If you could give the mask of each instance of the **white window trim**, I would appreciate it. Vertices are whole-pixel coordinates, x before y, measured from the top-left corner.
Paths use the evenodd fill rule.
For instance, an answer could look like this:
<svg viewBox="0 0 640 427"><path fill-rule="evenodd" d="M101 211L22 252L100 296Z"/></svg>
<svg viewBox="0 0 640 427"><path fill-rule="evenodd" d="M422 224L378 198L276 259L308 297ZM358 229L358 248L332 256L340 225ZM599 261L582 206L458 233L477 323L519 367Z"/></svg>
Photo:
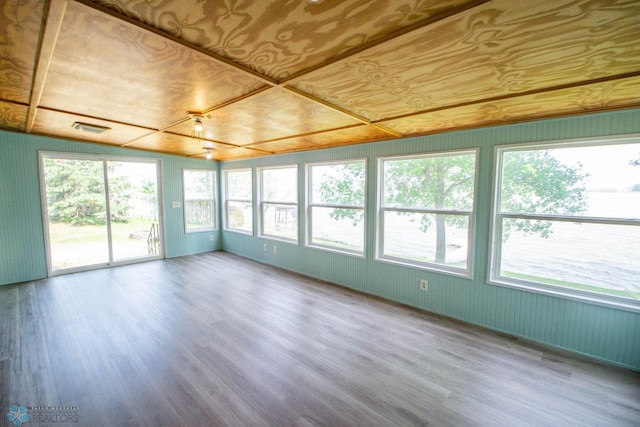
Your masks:
<svg viewBox="0 0 640 427"><path fill-rule="evenodd" d="M217 216L217 185L216 187L217 179L217 175L215 170L209 169L187 168L182 169L183 198L183 218L185 234L197 233L213 231L217 230L218 219ZM213 177L212 184L213 187L212 192L213 225L209 226L192 228L188 228L187 221L187 200L186 195L185 172L207 172L212 173Z"/></svg>
<svg viewBox="0 0 640 427"><path fill-rule="evenodd" d="M253 172L253 168L239 168L237 169L229 169L223 170L223 201L224 212L223 213L223 229L226 231L238 233L253 236L254 234L254 229L253 220L252 218L251 231L230 227L228 219L229 207L229 202L249 203L251 206L252 215L255 215L254 208L254 203L253 180L254 176ZM251 190L251 199L230 198L228 195L228 174L235 172L250 172L251 176L250 182Z"/></svg>
<svg viewBox="0 0 640 427"><path fill-rule="evenodd" d="M636 312L640 312L640 301L578 289L569 288L508 277L500 276L502 223L501 219L506 218L538 219L545 220L598 224L617 225L631 225L640 226L640 220L614 218L529 214L499 213L500 199L499 189L502 178L502 162L504 152L523 151L529 151L537 149L550 149L558 147L577 147L611 145L634 143L640 143L640 134L624 135L543 141L517 144L499 145L494 147L494 161L492 195L492 207L489 239L490 245L489 250L487 283L510 288L514 288L536 293Z"/></svg>
<svg viewBox="0 0 640 427"><path fill-rule="evenodd" d="M288 243L299 244L300 216L300 211L299 202L300 198L298 189L299 169L299 165L296 163L290 164L264 167L258 168L258 204L257 208L259 217L258 222L258 237ZM296 202L285 202L266 200L264 199L263 184L263 171L267 170L284 169L295 168L296 172ZM276 235L266 234L264 231L264 210L263 208L265 204L273 204L291 206L295 208L297 221L297 227L296 238L294 239Z"/></svg>
<svg viewBox="0 0 640 427"><path fill-rule="evenodd" d="M43 223L44 237L46 249L45 254L48 277L115 266L125 265L164 258L166 253L165 246L166 227L164 221L163 187L162 172L162 159L150 157L142 157L72 152L38 150L38 165L41 203L41 212ZM69 268L54 271L51 258L51 245L47 211L46 186L44 174L44 164L45 158L60 159L72 159L98 161L107 162L111 161L120 162L147 163L156 165L156 174L158 205L158 225L160 229L160 253L152 257L136 258L110 262L75 268ZM105 195L108 200L108 179L105 179ZM108 231L108 243L111 248L112 242L111 231ZM110 249L109 256L112 260L112 250ZM105 167L104 173L106 178L107 172Z"/></svg>
<svg viewBox="0 0 640 427"><path fill-rule="evenodd" d="M479 148L464 149L421 153L398 156L385 156L377 158L377 172L378 186L376 208L377 225L376 230L376 241L375 260L377 261L436 272L470 279L473 278L474 264L475 226L477 211L477 196L479 161ZM470 211L449 209L413 208L397 208L383 207L382 203L384 191L384 180L383 165L385 161L417 159L428 157L447 157L465 154L473 154L475 158L474 166L473 207ZM384 212L393 211L433 214L458 215L468 216L467 266L463 269L436 263L414 261L404 258L384 255Z"/></svg>
<svg viewBox="0 0 640 427"><path fill-rule="evenodd" d="M305 201L307 216L306 214L305 233L305 246L307 247L353 256L360 258L365 258L367 243L366 235L367 227L367 214L366 210L367 206L368 173L367 158L361 158L359 159L353 159L308 163L305 165L306 189L306 197ZM356 163L364 163L365 169L365 198L363 206L320 203L312 203L312 186L313 184L310 171L314 166L337 165L355 164ZM363 247L362 251L339 248L335 246L316 243L312 242L313 237L312 233L313 207L361 210L363 213Z"/></svg>

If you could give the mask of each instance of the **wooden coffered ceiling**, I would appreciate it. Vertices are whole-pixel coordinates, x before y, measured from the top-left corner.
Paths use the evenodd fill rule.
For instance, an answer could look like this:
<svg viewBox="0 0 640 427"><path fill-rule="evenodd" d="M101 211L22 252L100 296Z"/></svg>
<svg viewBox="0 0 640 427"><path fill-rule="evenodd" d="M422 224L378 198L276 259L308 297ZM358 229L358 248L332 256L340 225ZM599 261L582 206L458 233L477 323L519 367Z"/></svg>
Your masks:
<svg viewBox="0 0 640 427"><path fill-rule="evenodd" d="M528 120L640 106L640 1L590 0L368 0L327 0L315 5L306 0L162 0L4 0L0 12L0 127L10 130L202 158L210 146L215 159L228 160L382 140ZM192 138L193 112L204 116L204 141ZM103 134L86 133L71 127L77 121L111 128Z"/></svg>

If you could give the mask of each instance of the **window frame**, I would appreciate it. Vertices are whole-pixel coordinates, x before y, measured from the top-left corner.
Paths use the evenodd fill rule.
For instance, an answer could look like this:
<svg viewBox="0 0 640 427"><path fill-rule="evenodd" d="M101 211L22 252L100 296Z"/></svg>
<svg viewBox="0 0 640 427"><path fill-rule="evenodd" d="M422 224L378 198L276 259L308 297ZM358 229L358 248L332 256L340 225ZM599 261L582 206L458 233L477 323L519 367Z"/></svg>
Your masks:
<svg viewBox="0 0 640 427"><path fill-rule="evenodd" d="M427 152L402 155L383 156L376 158L377 170L376 237L375 260L383 262L456 276L471 279L473 278L474 266L475 230L476 226L480 148L478 147L451 150ZM396 208L383 206L384 194L384 161L405 160L425 158L460 156L465 154L474 155L474 174L472 206L471 210L424 208ZM423 262L384 254L384 236L385 232L384 213L391 211L424 214L436 214L468 216L467 253L467 265L464 269L431 262Z"/></svg>
<svg viewBox="0 0 640 427"><path fill-rule="evenodd" d="M283 165L267 166L258 168L258 227L258 237L285 242L295 244L299 244L300 224L300 205L299 182L299 165L296 163ZM264 196L264 185L263 174L265 170L275 170L277 169L296 169L295 177L296 181L295 186L296 189L295 202L286 202L266 200ZM265 204L294 206L296 214L296 239L265 233L264 218L264 208Z"/></svg>
<svg viewBox="0 0 640 427"><path fill-rule="evenodd" d="M183 208L183 217L185 234L198 233L205 232L216 231L218 222L217 213L217 175L215 170L194 168L182 168L182 188L183 192L182 196ZM187 199L187 194L186 181L185 177L188 172L206 172L212 174L212 198L210 199L212 203L212 217L213 223L211 226L197 227L189 227L187 217L187 201L193 199Z"/></svg>
<svg viewBox="0 0 640 427"><path fill-rule="evenodd" d="M525 143L496 145L494 148L491 217L489 237L487 280L488 284L523 290L535 293L554 296L572 300L633 311L640 312L640 301L592 291L572 288L505 276L500 275L502 247L502 223L504 219L546 220L548 221L607 225L640 226L640 219L627 219L611 217L548 214L504 213L500 212L501 201L502 169L504 153L518 151L529 151L560 148L600 146L640 143L640 133L630 135L609 136L529 142Z"/></svg>
<svg viewBox="0 0 640 427"><path fill-rule="evenodd" d="M350 159L327 161L305 163L306 193L305 207L306 211L305 232L305 246L316 249L319 249L362 258L365 258L367 245L367 228L368 220L367 216L368 186L368 172L367 158L359 158L355 159ZM313 191L312 168L316 166L345 165L363 163L365 169L364 198L362 206L321 203L313 202ZM362 251L336 247L332 245L316 243L312 242L313 236L313 207L361 210L363 213L363 246Z"/></svg>
<svg viewBox="0 0 640 427"><path fill-rule="evenodd" d="M163 192L163 160L155 157L141 157L122 155L99 154L58 151L38 150L38 172L42 222L44 234L45 254L48 277L78 272L143 262L165 258L166 254L166 234ZM160 249L158 255L118 259L114 259L113 252L112 222L108 220L107 229L107 240L109 247L109 262L59 269L54 269L51 251L51 237L50 233L45 171L45 159L65 159L78 160L101 161L103 165L103 173L105 190L104 195L107 209L106 216L110 218L109 179L108 162L143 163L156 165L156 184L158 213L159 243Z"/></svg>
<svg viewBox="0 0 640 427"><path fill-rule="evenodd" d="M234 232L254 236L254 223L253 216L255 215L254 206L254 196L253 185L254 177L253 168L238 168L236 169L229 169L223 170L223 205L224 209L223 216L223 229L226 231ZM229 202L250 203L252 215L251 227L251 231L229 227ZM228 184L228 175L231 173L237 173L240 172L250 172L250 181L249 183L251 191L251 195L250 199L233 198L229 197Z"/></svg>

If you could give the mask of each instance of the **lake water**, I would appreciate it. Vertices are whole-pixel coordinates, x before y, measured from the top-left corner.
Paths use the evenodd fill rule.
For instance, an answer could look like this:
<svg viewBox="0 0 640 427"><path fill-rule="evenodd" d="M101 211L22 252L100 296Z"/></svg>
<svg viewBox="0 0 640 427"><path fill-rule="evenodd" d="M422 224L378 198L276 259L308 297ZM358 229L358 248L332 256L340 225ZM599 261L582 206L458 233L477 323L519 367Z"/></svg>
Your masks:
<svg viewBox="0 0 640 427"><path fill-rule="evenodd" d="M629 293L628 297L640 299L640 226L622 225L582 224L562 222L555 222L552 226L553 233L546 239L536 235L513 232L502 248L502 271L579 283L606 290L612 290ZM625 218L640 218L640 192L592 192L588 194L589 210L583 215Z"/></svg>

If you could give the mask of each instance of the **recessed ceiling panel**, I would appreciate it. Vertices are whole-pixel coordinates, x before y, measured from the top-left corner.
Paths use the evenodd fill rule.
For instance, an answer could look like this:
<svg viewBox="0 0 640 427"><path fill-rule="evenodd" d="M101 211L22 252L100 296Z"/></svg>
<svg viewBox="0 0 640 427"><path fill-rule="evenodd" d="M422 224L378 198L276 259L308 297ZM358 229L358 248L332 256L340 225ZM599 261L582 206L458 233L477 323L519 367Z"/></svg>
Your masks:
<svg viewBox="0 0 640 427"><path fill-rule="evenodd" d="M470 0L394 0L332 0L317 4L311 4L305 0L291 1L282 0L274 1L253 0L238 2L224 2L193 0L167 0L160 2L152 2L144 0L99 0L98 3L220 55L277 80L281 80L310 67L328 60L348 51L375 41L406 26L425 20Z"/></svg>
<svg viewBox="0 0 640 427"><path fill-rule="evenodd" d="M60 112L43 109L38 109L35 116L35 120L32 132L38 134L49 135L81 141L105 143L115 145L122 145L127 141L144 135L150 132L150 129L141 128L118 123ZM77 122L106 127L111 129L99 134L82 131L72 127Z"/></svg>
<svg viewBox="0 0 640 427"><path fill-rule="evenodd" d="M8 0L3 2L0 9L0 99L8 100L26 103L30 102L31 88L33 78L41 24L45 2L40 0Z"/></svg>
<svg viewBox="0 0 640 427"><path fill-rule="evenodd" d="M268 155L272 153L270 153L265 151L255 150L248 148L238 147L240 148L234 148L227 150L222 150L213 152L213 160L226 161L244 159ZM204 153L196 157L201 158L206 158L206 154Z"/></svg>
<svg viewBox="0 0 640 427"><path fill-rule="evenodd" d="M187 111L199 111L225 102L251 92L264 85L262 81L233 67L220 63L204 54L86 6L70 2L67 8L62 26L53 55L42 97L41 104L46 107L67 111L80 111L84 114L121 122L159 129L184 117Z"/></svg>
<svg viewBox="0 0 640 427"><path fill-rule="evenodd" d="M5 129L21 131L25 130L28 111L28 107L22 105L1 101L0 102L0 128Z"/></svg>
<svg viewBox="0 0 640 427"><path fill-rule="evenodd" d="M296 137L265 143L253 144L251 147L276 153L314 149L376 141L395 138L396 137L380 129L373 125L362 125L343 129Z"/></svg>
<svg viewBox="0 0 640 427"><path fill-rule="evenodd" d="M392 40L294 80L292 85L302 91L373 120L379 120L430 109L544 89L615 75L639 71L640 2L618 1L603 3L586 0L531 1L495 0Z"/></svg>
<svg viewBox="0 0 640 427"><path fill-rule="evenodd" d="M188 136L179 135L165 132L156 132L126 145L130 148L137 148L179 155L189 156L207 152L205 147L210 147L216 150L225 150L231 147L209 141L194 139Z"/></svg>
<svg viewBox="0 0 640 427"><path fill-rule="evenodd" d="M382 122L384 125L408 135L418 135L481 126L510 123L526 120L540 119L564 115L640 106L638 91L640 87L640 76L611 81L500 100L463 106Z"/></svg>
<svg viewBox="0 0 640 427"><path fill-rule="evenodd" d="M301 96L280 88L274 88L252 97L211 112L211 118L205 120L205 126L215 140L241 145L281 138L295 135L299 135L349 126L358 125L359 121L345 114L336 111L322 104L314 102Z"/></svg>

